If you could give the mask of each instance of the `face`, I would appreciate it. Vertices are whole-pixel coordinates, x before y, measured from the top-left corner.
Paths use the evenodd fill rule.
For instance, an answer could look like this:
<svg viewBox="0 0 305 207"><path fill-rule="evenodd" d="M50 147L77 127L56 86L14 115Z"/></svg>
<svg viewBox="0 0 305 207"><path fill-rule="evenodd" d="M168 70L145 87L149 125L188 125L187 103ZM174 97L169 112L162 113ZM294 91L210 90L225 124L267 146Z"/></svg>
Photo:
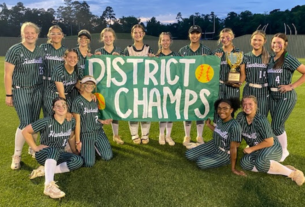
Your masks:
<svg viewBox="0 0 305 207"><path fill-rule="evenodd" d="M61 43L61 42L63 38L63 33L59 30L61 29L55 28L54 28L50 31L49 38L51 38L52 43Z"/></svg>
<svg viewBox="0 0 305 207"><path fill-rule="evenodd" d="M201 35L201 33L193 32L194 33L190 33L189 36L190 40L192 43L196 43L200 41Z"/></svg>
<svg viewBox="0 0 305 207"><path fill-rule="evenodd" d="M22 42L24 42L28 44L35 44L38 38L38 34L35 29L36 28L30 27L32 26L28 26L24 28L22 35L22 40L23 38Z"/></svg>
<svg viewBox="0 0 305 207"><path fill-rule="evenodd" d="M87 82L82 84L85 91L89 93L90 93L94 90L96 85L95 84L94 82L89 81Z"/></svg>
<svg viewBox="0 0 305 207"><path fill-rule="evenodd" d="M54 111L56 115L60 115L61 116L66 115L67 111L67 105L65 101L63 100L59 100L54 103L53 111Z"/></svg>
<svg viewBox="0 0 305 207"><path fill-rule="evenodd" d="M221 34L220 37L221 42L223 46L230 46L232 43L233 38L231 34L226 32L225 32Z"/></svg>
<svg viewBox="0 0 305 207"><path fill-rule="evenodd" d="M169 49L170 48L171 40L169 35L162 35L161 38L161 45L163 49Z"/></svg>
<svg viewBox="0 0 305 207"><path fill-rule="evenodd" d="M257 105L252 98L244 98L243 101L242 105L243 109L244 112L248 115L255 115L257 110Z"/></svg>
<svg viewBox="0 0 305 207"><path fill-rule="evenodd" d="M102 40L104 43L104 44L109 46L113 45L113 44L115 40L113 33L109 31L108 31L104 33L102 39Z"/></svg>
<svg viewBox="0 0 305 207"><path fill-rule="evenodd" d="M273 52L278 53L284 52L285 46L286 48L285 42L282 38L276 37L275 36L272 40L271 45L271 50L272 48Z"/></svg>
<svg viewBox="0 0 305 207"><path fill-rule="evenodd" d="M81 35L78 39L78 42L80 46L88 46L88 45L90 41L87 36L82 35L82 37Z"/></svg>
<svg viewBox="0 0 305 207"><path fill-rule="evenodd" d="M70 51L72 52L69 52L65 58L65 63L72 67L74 67L78 62L78 57L76 53L77 52Z"/></svg>
<svg viewBox="0 0 305 207"><path fill-rule="evenodd" d="M231 114L233 111L233 110L228 103L222 102L218 105L217 112L219 116L223 121L227 121L231 119Z"/></svg>
<svg viewBox="0 0 305 207"><path fill-rule="evenodd" d="M145 32L142 32L144 31L140 28L135 28L132 33L132 39L133 37L134 41L139 42L143 41L144 35L145 37Z"/></svg>
<svg viewBox="0 0 305 207"><path fill-rule="evenodd" d="M266 41L265 40L263 36L258 34L256 35L254 35L251 40L251 46L252 46L254 50L261 50Z"/></svg>

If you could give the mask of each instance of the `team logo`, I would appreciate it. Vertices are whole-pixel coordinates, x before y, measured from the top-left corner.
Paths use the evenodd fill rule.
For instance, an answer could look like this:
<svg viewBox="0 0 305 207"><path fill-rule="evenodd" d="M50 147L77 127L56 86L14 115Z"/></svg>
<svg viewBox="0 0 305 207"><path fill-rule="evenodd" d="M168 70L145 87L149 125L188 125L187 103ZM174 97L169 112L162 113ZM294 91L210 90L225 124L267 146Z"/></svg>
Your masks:
<svg viewBox="0 0 305 207"><path fill-rule="evenodd" d="M206 64L202 64L198 66L195 71L195 76L199 82L204 83L210 82L213 78L214 74L214 70L210 65Z"/></svg>
<svg viewBox="0 0 305 207"><path fill-rule="evenodd" d="M95 93L95 95L98 101L98 109L100 110L104 110L106 106L105 101L105 99L103 95L99 93Z"/></svg>

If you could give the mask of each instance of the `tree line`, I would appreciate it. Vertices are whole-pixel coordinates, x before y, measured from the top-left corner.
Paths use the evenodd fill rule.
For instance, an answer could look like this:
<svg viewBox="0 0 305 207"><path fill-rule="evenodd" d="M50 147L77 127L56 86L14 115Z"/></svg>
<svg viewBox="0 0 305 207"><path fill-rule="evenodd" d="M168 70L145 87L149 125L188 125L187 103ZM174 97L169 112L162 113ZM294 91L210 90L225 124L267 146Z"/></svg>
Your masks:
<svg viewBox="0 0 305 207"><path fill-rule="evenodd" d="M56 11L52 8L44 9L26 8L21 1L8 10L6 3L0 4L1 11L0 14L0 36L16 37L20 35L20 26L23 22L28 21L35 23L41 27L41 37L46 37L49 27L57 23L66 35L76 35L80 29L86 29L93 33L99 33L104 27L112 27L118 33L129 33L132 26L139 23L146 27L146 34L154 36L158 36L162 31L168 31L172 33L175 39L187 39L187 35L189 27L194 24L201 26L204 34L202 38L211 39L217 39L220 30L226 27L232 28L236 36L250 34L257 29L264 29L267 34L273 34L279 32L285 32L288 34L305 34L305 5L299 5L289 10L282 11L276 9L268 13L260 14L254 14L248 10L240 13L232 12L228 13L226 17L222 19L212 12L209 14L201 14L198 12L185 18L180 11L177 15L175 23L163 24L154 17L148 20L145 25L140 19L133 16L124 16L118 19L112 7L107 6L100 16L91 14L90 7L86 1L81 2L69 0L64 0L64 6L59 6Z"/></svg>

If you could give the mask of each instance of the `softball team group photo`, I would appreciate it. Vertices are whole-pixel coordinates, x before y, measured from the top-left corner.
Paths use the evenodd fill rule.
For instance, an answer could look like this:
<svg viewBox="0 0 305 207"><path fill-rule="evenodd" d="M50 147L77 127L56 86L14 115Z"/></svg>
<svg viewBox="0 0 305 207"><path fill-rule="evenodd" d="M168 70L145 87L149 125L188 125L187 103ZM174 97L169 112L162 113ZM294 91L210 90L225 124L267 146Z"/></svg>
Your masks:
<svg viewBox="0 0 305 207"><path fill-rule="evenodd" d="M288 39L284 33L276 33L268 43L264 31L258 30L252 34L249 43L252 47L252 51L242 51L233 45L234 33L230 28L223 28L219 35L219 47L214 51L201 43L202 31L200 26L194 25L189 28L188 35L190 42L178 51L172 51L173 38L170 32L161 32L158 42L158 51L154 52L149 45L144 43L145 29L141 24L134 25L131 29L132 44L123 49L115 46L116 34L112 27L101 30L100 37L103 46L94 51L90 51L91 33L87 30L80 30L77 39L78 47L66 49L62 43L64 34L60 26L54 25L49 28L47 43L37 45L40 29L35 23L27 22L21 25L21 42L10 47L5 56L4 74L5 102L8 107L15 107L20 123L16 128L14 147L11 166L12 171L22 169L21 156L26 141L28 153L41 165L30 173L29 178L45 177L43 193L55 200L66 196L54 179L55 174L73 171L83 167L93 167L98 157L109 162L115 155L109 140L110 136L115 144L122 145L129 139L136 145L147 145L150 141L150 121L128 121L130 134L120 135L119 120L99 119L98 99L94 94L98 81L93 77L84 73L86 60L93 55L139 56L148 57L187 56L201 56L212 55L220 58L219 89L218 99L213 106L215 111L214 120L196 120L196 138L191 137L192 121L187 120L183 121L184 133L179 137L172 138L173 121L159 121L159 144L174 147L179 138L186 149L184 157L202 170L230 165L232 174L240 176L247 176L246 171L258 172L286 176L300 186L305 182L305 178L302 171L290 165L282 164L291 152L288 147L288 136L285 125L297 102L297 96L295 89L305 82L305 66L287 51ZM240 74L240 81L232 83L229 79L230 67L227 60L227 53L243 52L243 58L237 70ZM246 143L240 163L236 155L243 139ZM212 131L212 139L204 140L203 132L205 126ZM111 125L113 134L106 134L102 125ZM302 74L296 81L291 82L295 70ZM266 50L266 44L271 44L272 54ZM267 119L270 113L271 122Z"/></svg>

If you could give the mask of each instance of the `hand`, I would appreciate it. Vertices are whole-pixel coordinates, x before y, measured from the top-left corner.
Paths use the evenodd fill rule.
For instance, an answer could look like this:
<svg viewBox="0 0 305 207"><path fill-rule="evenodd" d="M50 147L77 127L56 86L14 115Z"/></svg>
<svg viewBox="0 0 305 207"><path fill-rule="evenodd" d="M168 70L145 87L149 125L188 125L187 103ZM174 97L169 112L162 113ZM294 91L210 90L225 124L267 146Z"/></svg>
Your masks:
<svg viewBox="0 0 305 207"><path fill-rule="evenodd" d="M81 152L82 142L78 142L80 143L76 143L76 148L79 153Z"/></svg>
<svg viewBox="0 0 305 207"><path fill-rule="evenodd" d="M279 85L278 88L280 93L285 93L289 91L292 91L293 89L292 85Z"/></svg>
<svg viewBox="0 0 305 207"><path fill-rule="evenodd" d="M224 52L219 52L215 53L215 57L216 56L220 58L222 57L223 53Z"/></svg>
<svg viewBox="0 0 305 207"><path fill-rule="evenodd" d="M49 147L46 145L40 145L33 149L35 152L37 152L43 149Z"/></svg>
<svg viewBox="0 0 305 207"><path fill-rule="evenodd" d="M209 119L208 118L205 122L205 123L207 126L211 125L211 120Z"/></svg>
<svg viewBox="0 0 305 207"><path fill-rule="evenodd" d="M67 121L71 121L71 120L73 116L70 112L67 112L66 119Z"/></svg>
<svg viewBox="0 0 305 207"><path fill-rule="evenodd" d="M243 151L245 154L251 154L253 151L251 147L247 147L249 148L244 148Z"/></svg>
<svg viewBox="0 0 305 207"><path fill-rule="evenodd" d="M5 102L7 106L13 107L13 97L6 97Z"/></svg>
<svg viewBox="0 0 305 207"><path fill-rule="evenodd" d="M237 175L246 177L247 176L243 171L239 171L235 169L232 169L232 172Z"/></svg>
<svg viewBox="0 0 305 207"><path fill-rule="evenodd" d="M91 53L87 53L87 57L90 57L94 54Z"/></svg>
<svg viewBox="0 0 305 207"><path fill-rule="evenodd" d="M113 52L112 55L121 55L117 52Z"/></svg>
<svg viewBox="0 0 305 207"><path fill-rule="evenodd" d="M148 57L154 57L156 56L152 53L148 53Z"/></svg>
<svg viewBox="0 0 305 207"><path fill-rule="evenodd" d="M112 119L102 120L99 119L99 122L103 124L111 124L113 120Z"/></svg>
<svg viewBox="0 0 305 207"><path fill-rule="evenodd" d="M100 51L96 51L98 52L95 52L95 55L102 55Z"/></svg>
<svg viewBox="0 0 305 207"><path fill-rule="evenodd" d="M233 87L239 88L240 87L242 83L234 83L230 85Z"/></svg>
<svg viewBox="0 0 305 207"><path fill-rule="evenodd" d="M93 94L91 94L91 97L94 102L98 101L97 100L96 96Z"/></svg>

